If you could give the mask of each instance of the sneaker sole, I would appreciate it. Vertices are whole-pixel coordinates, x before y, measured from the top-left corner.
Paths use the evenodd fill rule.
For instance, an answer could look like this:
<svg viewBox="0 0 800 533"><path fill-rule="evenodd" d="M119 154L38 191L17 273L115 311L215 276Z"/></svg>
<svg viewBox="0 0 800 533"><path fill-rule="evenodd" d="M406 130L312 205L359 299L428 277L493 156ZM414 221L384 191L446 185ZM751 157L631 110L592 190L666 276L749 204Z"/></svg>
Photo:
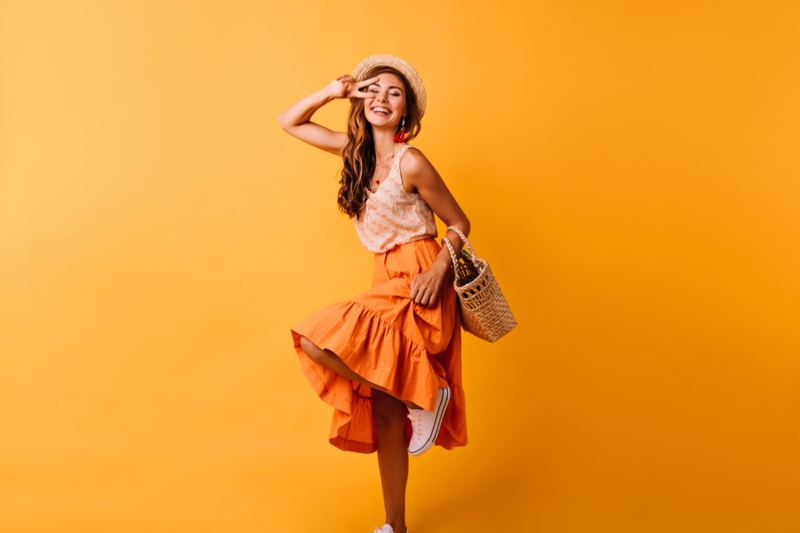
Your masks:
<svg viewBox="0 0 800 533"><path fill-rule="evenodd" d="M445 387L443 394L443 400L435 413L434 427L430 437L428 439L423 446L418 449L413 451L409 450L410 455L414 456L418 456L422 454L432 447L439 433L444 413L449 403L450 395L450 389Z"/></svg>

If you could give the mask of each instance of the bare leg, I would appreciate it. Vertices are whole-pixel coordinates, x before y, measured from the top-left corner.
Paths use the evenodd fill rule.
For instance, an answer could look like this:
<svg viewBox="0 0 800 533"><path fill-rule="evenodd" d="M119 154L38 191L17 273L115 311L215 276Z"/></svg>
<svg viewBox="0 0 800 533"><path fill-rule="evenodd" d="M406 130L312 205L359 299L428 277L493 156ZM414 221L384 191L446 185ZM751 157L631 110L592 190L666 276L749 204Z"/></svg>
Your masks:
<svg viewBox="0 0 800 533"><path fill-rule="evenodd" d="M405 529L405 495L409 469L408 448L404 432L408 411L405 405L398 399L380 391L373 389L372 395L373 421L377 437L376 444L387 523L391 525L396 533L403 533Z"/></svg>
<svg viewBox="0 0 800 533"><path fill-rule="evenodd" d="M382 391L388 394L386 389L365 379L356 373L345 364L336 354L329 350L323 350L317 346L305 337L301 337L300 342L301 347L308 357L318 364L344 377L360 384L366 385L374 390ZM416 404L397 399L407 407L414 408L419 408Z"/></svg>

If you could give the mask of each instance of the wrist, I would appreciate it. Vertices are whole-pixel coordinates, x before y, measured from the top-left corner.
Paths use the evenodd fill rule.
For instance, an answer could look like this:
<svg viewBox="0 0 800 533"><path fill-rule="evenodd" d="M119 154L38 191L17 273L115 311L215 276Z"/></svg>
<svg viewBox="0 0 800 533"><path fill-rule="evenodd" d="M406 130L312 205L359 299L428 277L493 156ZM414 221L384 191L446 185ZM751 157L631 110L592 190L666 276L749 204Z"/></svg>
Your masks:
<svg viewBox="0 0 800 533"><path fill-rule="evenodd" d="M329 86L325 88L323 88L320 92L322 93L323 99L322 104L325 104L330 102L336 99L337 98L333 93L333 89Z"/></svg>
<svg viewBox="0 0 800 533"><path fill-rule="evenodd" d="M431 268L441 273L445 273L452 270L452 264L451 259L448 253L440 253L440 255L436 258L431 266Z"/></svg>

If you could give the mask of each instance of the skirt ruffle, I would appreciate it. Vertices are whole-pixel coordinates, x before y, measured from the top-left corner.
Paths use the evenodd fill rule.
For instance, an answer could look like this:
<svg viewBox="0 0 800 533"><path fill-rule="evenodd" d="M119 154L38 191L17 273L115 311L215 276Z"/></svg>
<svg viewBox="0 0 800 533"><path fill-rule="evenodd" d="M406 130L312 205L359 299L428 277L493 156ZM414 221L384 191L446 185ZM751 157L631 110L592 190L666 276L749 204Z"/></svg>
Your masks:
<svg viewBox="0 0 800 533"><path fill-rule="evenodd" d="M375 451L375 437L372 420L371 390L339 375L313 362L300 347L300 339L304 336L320 348L329 350L338 355L348 367L368 381L387 389L392 395L430 410L434 407L437 389L450 385L451 397L436 444L447 449L467 444L464 390L461 379L461 329L455 292L451 282L444 282L436 306L421 307L410 299L410 283L414 276L430 267L440 248L434 239L423 239L398 246L387 252L375 255L375 272L372 288L353 299L326 307L292 328L293 339L303 372L320 398L334 408L330 437L330 443L342 450L369 453Z"/></svg>

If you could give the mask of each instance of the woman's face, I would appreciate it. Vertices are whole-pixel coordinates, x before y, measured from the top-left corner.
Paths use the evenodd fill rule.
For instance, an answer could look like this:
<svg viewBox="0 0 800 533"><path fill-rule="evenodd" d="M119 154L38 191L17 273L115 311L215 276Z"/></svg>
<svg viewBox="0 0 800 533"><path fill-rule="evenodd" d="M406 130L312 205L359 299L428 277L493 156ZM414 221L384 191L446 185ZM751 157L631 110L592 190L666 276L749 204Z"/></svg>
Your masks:
<svg viewBox="0 0 800 533"><path fill-rule="evenodd" d="M402 80L395 74L384 72L378 75L380 79L367 87L367 92L371 95L364 101L364 109L365 117L374 128L384 126L396 129L397 125L405 114L405 90Z"/></svg>

